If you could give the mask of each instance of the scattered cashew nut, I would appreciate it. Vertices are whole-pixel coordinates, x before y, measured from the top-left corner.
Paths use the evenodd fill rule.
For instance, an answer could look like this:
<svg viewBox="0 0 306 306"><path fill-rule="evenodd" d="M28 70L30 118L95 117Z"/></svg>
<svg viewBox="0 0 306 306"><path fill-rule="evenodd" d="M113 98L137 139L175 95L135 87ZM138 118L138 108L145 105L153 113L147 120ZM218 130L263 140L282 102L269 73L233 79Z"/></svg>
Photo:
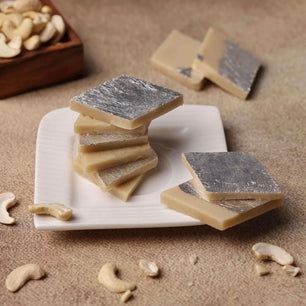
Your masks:
<svg viewBox="0 0 306 306"><path fill-rule="evenodd" d="M35 264L26 264L15 269L8 275L6 279L5 284L6 287L9 291L14 292L21 288L28 280L33 279L37 279L35 280L42 278L45 274L45 272L39 265Z"/></svg>
<svg viewBox="0 0 306 306"><path fill-rule="evenodd" d="M293 257L287 252L282 248L275 245L270 244L266 243L256 243L252 248L252 249L255 254L257 258L264 260L272 260L280 264L281 265L291 265L293 262Z"/></svg>
<svg viewBox="0 0 306 306"><path fill-rule="evenodd" d="M198 262L198 256L194 254L192 254L189 258L190 263L194 265Z"/></svg>
<svg viewBox="0 0 306 306"><path fill-rule="evenodd" d="M10 192L0 193L0 223L7 224L11 224L15 223L15 219L9 216L9 214L7 211L8 209L16 204L16 199L14 194ZM0 58L1 56L1 35L0 37Z"/></svg>
<svg viewBox="0 0 306 306"><path fill-rule="evenodd" d="M300 269L301 268L290 265L286 265L281 268L289 275L294 277L298 275L300 273Z"/></svg>
<svg viewBox="0 0 306 306"><path fill-rule="evenodd" d="M143 270L145 274L151 277L155 277L158 276L159 272L159 269L155 262L151 262L147 260L143 259L142 258L139 262L139 267Z"/></svg>
<svg viewBox="0 0 306 306"><path fill-rule="evenodd" d="M24 41L23 45L26 50L30 51L38 49L40 45L40 40L39 35L34 35L30 37L30 38L25 41Z"/></svg>
<svg viewBox="0 0 306 306"><path fill-rule="evenodd" d="M44 43L50 40L54 37L57 32L57 31L53 23L52 22L48 22L46 26L42 31L40 34L40 40L43 44Z"/></svg>
<svg viewBox="0 0 306 306"><path fill-rule="evenodd" d="M36 11L40 11L42 7L42 4L40 0L17 0L12 2L14 2L14 8L19 12Z"/></svg>
<svg viewBox="0 0 306 306"><path fill-rule="evenodd" d="M31 35L33 27L33 23L31 19L29 18L25 18L18 27L15 27L12 21L10 20L5 20L2 27L2 31L11 41L14 37L18 36L21 36L23 40L27 39Z"/></svg>
<svg viewBox="0 0 306 306"><path fill-rule="evenodd" d="M257 275L260 276L266 275L270 273L270 271L266 269L263 265L256 263L255 266L255 270Z"/></svg>
<svg viewBox="0 0 306 306"><path fill-rule="evenodd" d="M118 270L116 264L112 263L108 263L104 264L99 273L98 277L98 281L107 289L112 292L119 293L124 292L128 290L133 290L137 287L134 283L127 281L119 279L116 275L116 273Z"/></svg>
<svg viewBox="0 0 306 306"><path fill-rule="evenodd" d="M63 19L60 15L53 15L51 19L51 21L55 27L57 32L53 39L51 43L54 44L60 41L63 37L65 33L66 28L65 23Z"/></svg>
<svg viewBox="0 0 306 306"><path fill-rule="evenodd" d="M133 295L134 294L130 291L132 290L128 290L121 296L120 301L124 303L128 301Z"/></svg>
<svg viewBox="0 0 306 306"><path fill-rule="evenodd" d="M71 218L72 213L72 209L69 208L62 204L58 203L45 203L41 204L35 204L29 205L28 210L29 208L29 212L37 214L47 214L55 217L60 220L65 221L66 221Z"/></svg>
<svg viewBox="0 0 306 306"><path fill-rule="evenodd" d="M22 40L21 36L17 36L13 38L7 45L11 48L17 49L21 49L22 45Z"/></svg>

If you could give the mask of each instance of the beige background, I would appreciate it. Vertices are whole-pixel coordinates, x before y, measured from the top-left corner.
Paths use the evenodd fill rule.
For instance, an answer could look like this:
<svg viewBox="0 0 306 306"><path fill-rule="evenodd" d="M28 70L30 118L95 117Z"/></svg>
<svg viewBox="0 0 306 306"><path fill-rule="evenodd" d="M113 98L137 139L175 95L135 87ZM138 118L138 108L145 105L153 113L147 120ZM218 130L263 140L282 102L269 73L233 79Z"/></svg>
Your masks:
<svg viewBox="0 0 306 306"><path fill-rule="evenodd" d="M0 305L118 305L120 295L107 292L97 281L97 273L105 261L115 261L121 269L121 276L135 281L138 286L133 300L129 301L130 305L296 305L305 304L306 241L305 236L305 162L306 36L306 1L300 1L131 1L65 1L55 0L55 4L83 40L85 47L86 75L83 79L31 92L0 101L0 191L13 191L18 199L18 205L10 210L18 222L13 226L0 225L0 247L1 251L0 278ZM280 186L286 198L283 207L224 232L220 232L207 226L188 228L84 231L66 232L39 232L34 229L32 216L27 211L27 205L33 202L34 180L35 144L38 124L43 116L51 110L67 106L71 97L87 89L123 73L129 74L183 92L187 104L217 105L222 115L229 149L235 151L250 151L256 153ZM150 56L172 30L176 29L201 41L210 25L216 26L260 58L264 66L250 100L244 102L224 92L212 84L207 84L202 92L193 92L151 69L149 62ZM260 241L275 243L285 248L294 255L295 263L303 269L300 277L294 278L285 275L278 264L266 263L272 271L271 275L261 278L254 275L255 258L251 251L252 244ZM3 284L8 273L18 265L38 262L49 274L43 281L32 281L16 294L8 293ZM156 261L162 269L162 276L156 280L144 277L137 267L139 258L148 258ZM188 256L194 253L200 257L197 266L190 266ZM192 288L186 284L191 281L195 283Z"/></svg>

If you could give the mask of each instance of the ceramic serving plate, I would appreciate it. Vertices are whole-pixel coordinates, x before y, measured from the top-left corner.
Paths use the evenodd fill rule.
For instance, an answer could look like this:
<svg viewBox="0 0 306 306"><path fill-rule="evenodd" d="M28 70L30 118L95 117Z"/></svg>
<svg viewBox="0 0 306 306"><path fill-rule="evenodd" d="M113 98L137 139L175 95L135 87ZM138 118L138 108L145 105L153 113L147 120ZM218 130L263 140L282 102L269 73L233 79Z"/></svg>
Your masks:
<svg viewBox="0 0 306 306"><path fill-rule="evenodd" d="M181 153L190 151L213 152L223 152L227 150L222 121L218 109L212 106L184 105L152 121L149 130L149 141L159 157L158 167L147 175L128 202L124 202L110 194L102 192L99 188L74 172L72 166L75 137L73 127L78 114L67 108L58 109L45 115L41 121L38 131L36 153L35 188L34 203L41 203L59 202L73 209L73 217L68 221L61 221L49 216L33 216L36 229L57 231L68 230L103 229L116 228L141 228L187 226L202 225L200 221L185 215L169 209L160 202L160 192L193 178L181 160Z"/></svg>

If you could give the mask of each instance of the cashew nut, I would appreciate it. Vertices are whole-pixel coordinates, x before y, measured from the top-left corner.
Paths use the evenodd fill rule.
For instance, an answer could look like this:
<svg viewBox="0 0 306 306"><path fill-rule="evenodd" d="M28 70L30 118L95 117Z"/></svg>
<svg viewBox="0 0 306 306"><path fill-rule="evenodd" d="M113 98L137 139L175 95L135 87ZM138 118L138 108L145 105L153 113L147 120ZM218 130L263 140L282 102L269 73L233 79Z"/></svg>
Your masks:
<svg viewBox="0 0 306 306"><path fill-rule="evenodd" d="M1 2L0 3L0 9L2 12L7 14L8 13L12 13L16 11L14 7L14 2L16 1L3 1Z"/></svg>
<svg viewBox="0 0 306 306"><path fill-rule="evenodd" d="M66 28L65 23L63 19L60 15L54 15L53 17L52 15L51 21L55 27L57 32L53 39L51 43L54 44L60 41L63 37L65 33Z"/></svg>
<svg viewBox="0 0 306 306"><path fill-rule="evenodd" d="M7 224L11 224L15 223L15 219L9 216L9 214L7 211L8 209L16 204L16 199L14 194L10 192L0 193L0 223ZM0 58L1 56L1 42L0 44Z"/></svg>
<svg viewBox="0 0 306 306"><path fill-rule="evenodd" d="M151 262L147 260L143 259L142 258L139 262L139 267L143 270L145 274L151 277L154 277L158 275L159 273L159 269L155 262Z"/></svg>
<svg viewBox="0 0 306 306"><path fill-rule="evenodd" d="M298 275L300 271L300 269L301 268L290 265L286 265L281 268L289 275L294 277Z"/></svg>
<svg viewBox="0 0 306 306"><path fill-rule="evenodd" d="M35 34L37 34L41 32L49 21L50 20L50 16L48 14L44 14L37 12L34 11L24 12L23 15L24 17L28 17L32 19L33 21L33 29L32 33Z"/></svg>
<svg viewBox="0 0 306 306"><path fill-rule="evenodd" d="M263 265L256 263L255 266L255 270L257 275L260 276L266 275L270 273L270 271L266 269Z"/></svg>
<svg viewBox="0 0 306 306"><path fill-rule="evenodd" d="M132 290L128 290L121 296L120 301L124 303L128 301L133 295L131 291Z"/></svg>
<svg viewBox="0 0 306 306"><path fill-rule="evenodd" d="M41 9L41 11L42 13L52 15L53 13L53 11L51 7L47 5L44 5Z"/></svg>
<svg viewBox="0 0 306 306"><path fill-rule="evenodd" d="M282 248L278 247L278 246L266 243L256 243L252 248L257 258L264 260L272 260L280 264L281 265L289 265L293 263L293 257L287 252Z"/></svg>
<svg viewBox="0 0 306 306"><path fill-rule="evenodd" d="M41 10L42 4L40 0L17 0L15 1L14 2L14 7L18 12L35 11L39 12Z"/></svg>
<svg viewBox="0 0 306 306"><path fill-rule="evenodd" d="M189 258L190 263L194 265L198 262L198 256L194 254L192 254Z"/></svg>
<svg viewBox="0 0 306 306"><path fill-rule="evenodd" d="M30 37L30 38L25 41L24 41L23 45L26 50L30 51L38 49L40 45L40 40L39 35L34 35Z"/></svg>
<svg viewBox="0 0 306 306"><path fill-rule="evenodd" d="M21 36L17 36L13 38L7 45L11 48L17 49L21 49L22 45L22 40Z"/></svg>
<svg viewBox="0 0 306 306"><path fill-rule="evenodd" d="M57 31L53 23L52 22L48 22L46 26L40 34L40 40L42 43L46 42L50 40L54 37L57 32Z"/></svg>
<svg viewBox="0 0 306 306"><path fill-rule="evenodd" d="M12 21L8 20L5 20L3 24L2 29L3 33L11 40L15 37L17 36L21 36L23 40L27 39L31 35L33 27L33 23L31 19L26 17L18 27L15 27Z"/></svg>
<svg viewBox="0 0 306 306"><path fill-rule="evenodd" d="M60 220L65 221L66 221L71 218L72 213L72 209L69 208L62 204L58 203L45 203L41 204L35 204L29 205L28 210L29 208L29 212L37 214L45 214L53 216Z"/></svg>
<svg viewBox="0 0 306 306"><path fill-rule="evenodd" d="M0 25L1 27L5 20L11 20L13 23L15 27L19 26L23 20L24 18L21 14L17 13L6 14L0 13Z"/></svg>
<svg viewBox="0 0 306 306"><path fill-rule="evenodd" d="M136 286L135 284L128 281L123 280L119 279L116 275L116 273L118 270L116 264L112 263L108 263L104 264L99 273L98 277L98 281L107 289L112 292L120 293L129 290L133 290L137 287Z"/></svg>
<svg viewBox="0 0 306 306"><path fill-rule="evenodd" d="M45 274L45 272L39 265L35 264L26 264L15 269L7 276L5 284L6 287L9 291L14 292L21 288L28 280L33 279L38 279L42 278Z"/></svg>

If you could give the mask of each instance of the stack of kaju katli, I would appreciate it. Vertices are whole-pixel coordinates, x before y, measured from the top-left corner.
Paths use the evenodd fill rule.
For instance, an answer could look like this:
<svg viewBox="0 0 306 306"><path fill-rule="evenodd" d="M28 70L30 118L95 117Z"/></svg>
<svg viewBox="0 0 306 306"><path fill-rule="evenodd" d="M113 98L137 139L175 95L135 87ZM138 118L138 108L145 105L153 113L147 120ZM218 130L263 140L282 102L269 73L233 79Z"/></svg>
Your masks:
<svg viewBox="0 0 306 306"><path fill-rule="evenodd" d="M202 90L206 78L226 91L241 99L246 99L250 92L257 73L260 67L260 63L258 59L250 53L238 45L221 32L210 27L202 43L186 35L177 31L172 32L152 56L151 61L152 67L180 83L194 90Z"/></svg>
<svg viewBox="0 0 306 306"><path fill-rule="evenodd" d="M70 104L71 109L80 113L75 123L75 131L79 136L79 155L74 159L73 166L75 171L97 185L104 191L108 191L122 200L126 201L143 179L145 173L157 166L158 158L148 141L148 128L151 121L160 116L183 104L183 96L179 93L133 77L123 75L108 81L73 98Z"/></svg>
<svg viewBox="0 0 306 306"><path fill-rule="evenodd" d="M256 156L247 152L233 152L211 153L190 152L183 154L183 161L187 168L191 173L193 179L161 193L161 202L165 204L170 208L191 216L219 230L224 230L269 211L282 205L283 200L283 196L278 186L270 176Z"/></svg>

